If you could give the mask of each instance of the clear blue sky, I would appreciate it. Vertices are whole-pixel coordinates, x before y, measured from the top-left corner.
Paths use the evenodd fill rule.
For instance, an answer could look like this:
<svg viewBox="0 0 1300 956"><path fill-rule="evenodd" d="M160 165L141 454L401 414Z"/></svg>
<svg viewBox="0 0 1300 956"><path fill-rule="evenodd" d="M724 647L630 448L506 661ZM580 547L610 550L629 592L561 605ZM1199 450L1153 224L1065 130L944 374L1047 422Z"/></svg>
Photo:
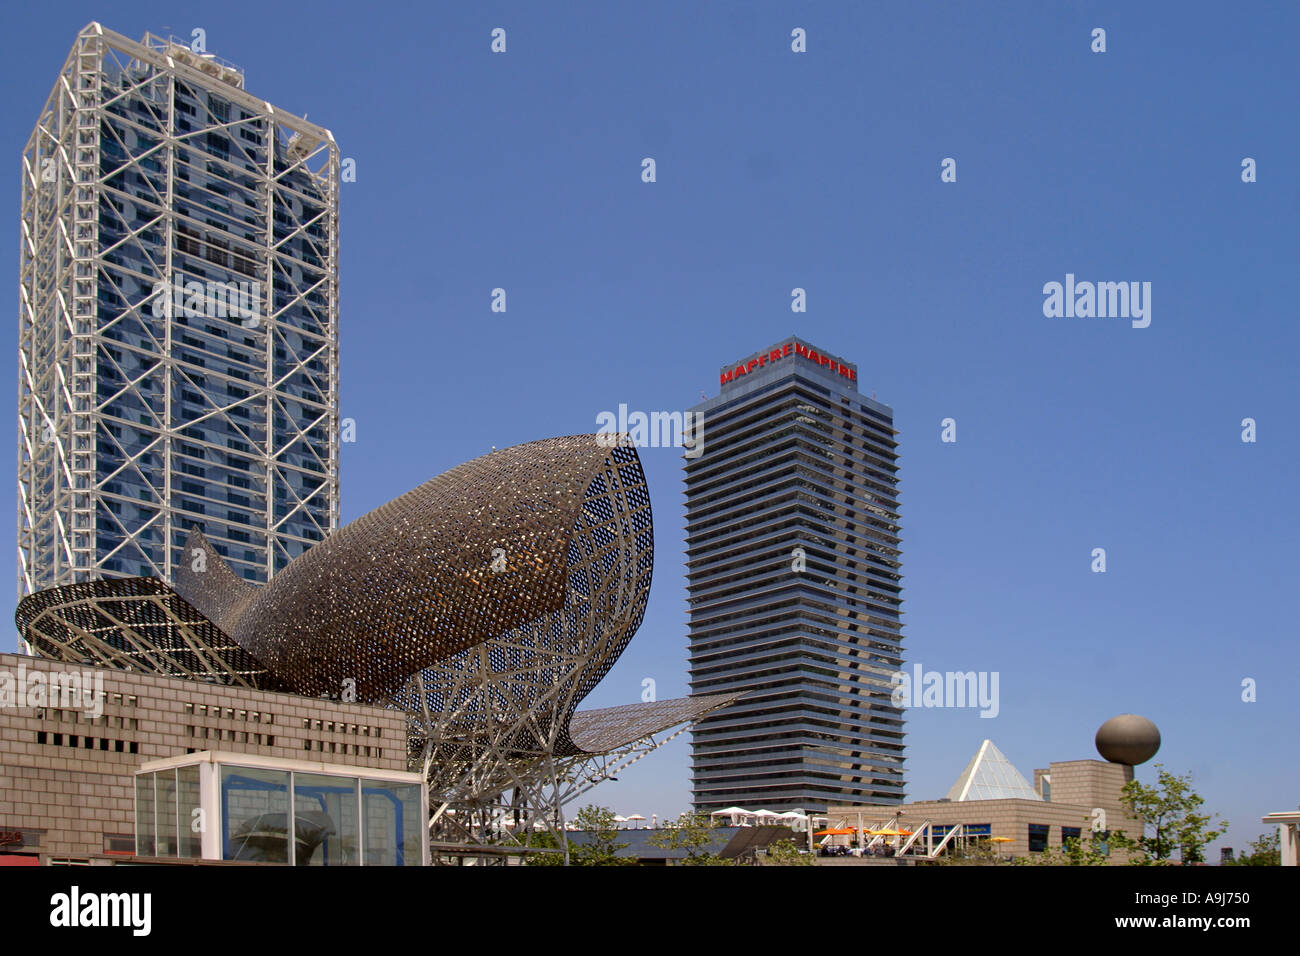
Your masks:
<svg viewBox="0 0 1300 956"><path fill-rule="evenodd" d="M1234 825L1226 842L1240 848L1264 829L1259 816L1300 804L1297 585L1296 181L1297 8L1256 4L918 3L390 4L146 3L109 3L17 4L6 10L0 130L11 166L2 188L17 237L19 153L79 27L95 19L126 35L205 28L210 50L244 67L251 92L332 129L359 178L342 189L342 414L357 421L358 443L344 446L342 484L346 521L490 447L594 429L603 409L681 409L716 391L716 368L793 332L859 365L862 390L895 408L901 443L907 658L931 669L1000 671L1002 713L991 721L970 710L914 710L909 717L909 798L941 797L986 736L1026 774L1050 761L1093 757L1092 734L1106 717L1131 710L1155 719L1165 736L1161 756ZM658 532L655 581L645 625L588 705L631 703L651 676L662 698L686 693L680 453L644 449ZM1070 272L1082 279L1152 282L1152 323L1044 317L1042 286ZM673 815L688 806L686 738L682 738L595 794L622 813ZM790 289L807 289L808 313L790 313ZM506 28L508 53L489 53L489 32ZM489 311L492 288L507 289L508 313ZM958 442L940 443L942 418L958 420ZM792 28L807 29L808 53L790 52ZM1107 549L1107 574L1090 572L1092 548ZM944 157L957 159L957 183L939 182ZM1090 31L1107 29L1107 53L1090 52ZM1258 161L1258 183L1241 182L1242 158ZM1258 421L1258 443L1241 442L1242 418ZM640 182L644 156L657 160L657 183ZM1242 679L1258 681L1258 702L1241 702ZM9 240L10 278L16 285L16 239Z"/></svg>

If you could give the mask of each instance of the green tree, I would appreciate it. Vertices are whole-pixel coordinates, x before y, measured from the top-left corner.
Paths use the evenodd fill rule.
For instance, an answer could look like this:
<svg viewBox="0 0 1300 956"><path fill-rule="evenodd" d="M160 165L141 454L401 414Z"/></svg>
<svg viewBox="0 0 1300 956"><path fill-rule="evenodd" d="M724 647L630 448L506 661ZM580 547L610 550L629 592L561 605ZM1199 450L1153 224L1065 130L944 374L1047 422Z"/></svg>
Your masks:
<svg viewBox="0 0 1300 956"><path fill-rule="evenodd" d="M541 831L530 834L528 844L533 848L552 849L558 852L544 853L530 853L525 856L525 864L531 866L562 866L564 861L560 843L550 831ZM570 844L571 855L575 848Z"/></svg>
<svg viewBox="0 0 1300 956"><path fill-rule="evenodd" d="M617 856L617 851L628 846L626 842L617 842L618 829L614 819L614 811L608 808L589 805L579 810L572 820L577 829L587 832L587 839L581 844L565 838L569 846L570 866L602 866L635 864L634 860ZM553 853L529 854L526 861L528 865L563 865L563 852ZM561 844L551 832L540 832L532 835L530 846L562 850Z"/></svg>
<svg viewBox="0 0 1300 956"><path fill-rule="evenodd" d="M1028 857L1018 858L1014 861L1017 865L1082 866L1102 866L1110 863L1110 857L1095 832L1089 831L1086 839L1082 837L1071 837L1064 840L1062 847L1058 850L1049 849L1041 853L1031 853ZM1111 834L1112 843L1116 834Z"/></svg>
<svg viewBox="0 0 1300 956"><path fill-rule="evenodd" d="M1099 841L1095 833L1089 830L1087 839L1080 837L1071 837L1065 840L1061 853L1063 865L1076 866L1102 866L1110 864L1109 842Z"/></svg>
<svg viewBox="0 0 1300 956"><path fill-rule="evenodd" d="M614 819L614 811L608 808L589 805L579 810L573 821L578 829L586 832L587 840L570 852L574 865L594 866L625 865L636 861L617 856L617 851L630 845L625 842L617 842L619 830Z"/></svg>
<svg viewBox="0 0 1300 956"><path fill-rule="evenodd" d="M766 856L762 859L763 865L786 866L806 866L816 865L815 857L810 853L801 853L793 838L774 842L768 847Z"/></svg>
<svg viewBox="0 0 1300 956"><path fill-rule="evenodd" d="M665 850L686 850L686 857L678 862L683 865L731 865L731 861L709 851L715 839L714 831L716 824L708 813L688 812L680 816L675 826L670 826L656 832L649 838L652 844Z"/></svg>
<svg viewBox="0 0 1300 956"><path fill-rule="evenodd" d="M1279 831L1275 829L1270 833L1263 834L1256 840L1251 842L1249 852L1244 853L1234 861L1233 865L1254 866L1279 866L1281 861Z"/></svg>
<svg viewBox="0 0 1300 956"><path fill-rule="evenodd" d="M944 852L933 861L936 865L949 866L979 866L1006 865L1012 862L1004 858L990 841L983 839L978 839L966 845L955 843L946 848Z"/></svg>
<svg viewBox="0 0 1300 956"><path fill-rule="evenodd" d="M1156 787L1146 787L1135 779L1126 784L1121 792L1121 802L1130 813L1142 821L1144 830L1135 838L1121 832L1111 832L1111 843L1136 854L1133 864L1168 862L1176 849L1183 863L1203 862L1204 847L1227 831L1226 822L1198 812L1205 800L1191 789L1190 774L1177 776L1165 770L1161 764L1155 764L1158 776Z"/></svg>

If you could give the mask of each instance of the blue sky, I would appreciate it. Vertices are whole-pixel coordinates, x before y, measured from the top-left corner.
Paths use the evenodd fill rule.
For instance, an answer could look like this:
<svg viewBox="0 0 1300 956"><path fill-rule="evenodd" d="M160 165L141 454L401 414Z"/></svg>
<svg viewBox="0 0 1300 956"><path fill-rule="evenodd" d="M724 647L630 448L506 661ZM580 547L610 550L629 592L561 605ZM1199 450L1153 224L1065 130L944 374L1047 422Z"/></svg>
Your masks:
<svg viewBox="0 0 1300 956"><path fill-rule="evenodd" d="M599 411L684 409L717 390L716 369L793 333L858 364L862 391L894 407L901 445L907 659L931 669L1000 671L1001 714L919 709L909 714L909 798L941 797L986 736L1026 774L1050 761L1093 757L1092 734L1109 715L1137 711L1161 726L1165 766L1183 774L1233 828L1223 843L1241 848L1264 829L1260 816L1300 804L1294 598L1298 568L1296 324L1296 8L1194 4L769 3L317 5L126 3L24 4L6 12L0 130L11 164L3 202L17 220L19 152L79 28L92 19L129 36L206 29L208 49L244 67L249 91L332 129L358 180L342 187L342 414L357 421L357 442L343 448L343 510L347 521L490 447L595 429ZM631 703L651 676L662 698L686 693L680 452L643 449L658 530L655 584L643 629L587 705ZM1042 285L1070 273L1082 280L1151 282L1152 323L1142 330L1121 319L1044 318ZM675 815L689 803L684 737L594 794L623 813ZM790 313L791 288L807 289L808 313ZM492 28L507 29L507 53L489 53ZM489 311L492 288L507 289L507 313ZM943 418L957 419L957 443L939 441ZM957 183L939 182L944 157L957 160ZM1092 28L1107 29L1107 52L1090 52ZM790 51L792 28L806 29L808 53ZM1090 572L1094 547L1107 549L1107 573ZM1242 158L1257 160L1258 182L1241 182ZM1244 417L1258 422L1258 442L1240 441ZM645 156L657 160L657 183L640 181ZM1244 678L1258 681L1257 702L1240 700ZM16 220L8 249L16 282Z"/></svg>

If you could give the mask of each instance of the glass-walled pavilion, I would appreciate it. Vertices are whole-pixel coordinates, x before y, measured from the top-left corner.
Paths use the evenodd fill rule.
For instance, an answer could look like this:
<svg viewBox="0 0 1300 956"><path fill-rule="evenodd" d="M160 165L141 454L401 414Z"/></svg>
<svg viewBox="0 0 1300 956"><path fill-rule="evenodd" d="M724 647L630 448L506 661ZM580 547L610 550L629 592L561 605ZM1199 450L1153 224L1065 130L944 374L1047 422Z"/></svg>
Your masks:
<svg viewBox="0 0 1300 956"><path fill-rule="evenodd" d="M248 754L200 752L144 764L135 777L136 856L276 863L301 866L420 866L428 861L428 792L419 774L298 761L277 760Z"/></svg>

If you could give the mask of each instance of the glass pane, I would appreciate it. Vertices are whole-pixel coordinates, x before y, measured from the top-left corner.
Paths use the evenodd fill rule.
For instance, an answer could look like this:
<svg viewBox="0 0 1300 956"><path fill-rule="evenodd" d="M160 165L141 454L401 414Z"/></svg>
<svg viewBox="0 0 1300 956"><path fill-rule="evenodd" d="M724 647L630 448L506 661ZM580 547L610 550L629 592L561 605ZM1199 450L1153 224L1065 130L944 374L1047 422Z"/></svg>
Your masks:
<svg viewBox="0 0 1300 956"><path fill-rule="evenodd" d="M223 853L223 859L285 863L289 862L287 846L289 772L221 765L220 771Z"/></svg>
<svg viewBox="0 0 1300 956"><path fill-rule="evenodd" d="M396 785L392 788L402 802L403 810L401 831L402 839L398 861L398 865L419 866L423 864L422 851L422 835L428 823L422 819L420 809L420 799L421 789L418 784Z"/></svg>
<svg viewBox="0 0 1300 956"><path fill-rule="evenodd" d="M155 856L155 818L154 773L142 773L135 776L136 794L136 853L140 856Z"/></svg>
<svg viewBox="0 0 1300 956"><path fill-rule="evenodd" d="M295 865L329 866L359 865L358 838L357 779L353 777L296 773L293 778L296 839Z"/></svg>
<svg viewBox="0 0 1300 956"><path fill-rule="evenodd" d="M201 815L194 812L200 808L199 767L193 765L178 768L178 788L177 792L179 835L179 856L187 858L200 858L202 854L201 828L206 822Z"/></svg>
<svg viewBox="0 0 1300 956"><path fill-rule="evenodd" d="M177 857L177 825L176 778L174 769L156 773L157 821L157 856L162 857Z"/></svg>
<svg viewBox="0 0 1300 956"><path fill-rule="evenodd" d="M400 804L389 788L380 781L362 780L365 836L365 866L393 866L396 861L396 825Z"/></svg>
<svg viewBox="0 0 1300 956"><path fill-rule="evenodd" d="M1042 852L1046 850L1047 846L1050 827L1047 825L1028 824L1028 848L1030 852Z"/></svg>
<svg viewBox="0 0 1300 956"><path fill-rule="evenodd" d="M418 785L388 783L374 780L363 780L363 802L365 817L365 865L421 865L420 792Z"/></svg>

